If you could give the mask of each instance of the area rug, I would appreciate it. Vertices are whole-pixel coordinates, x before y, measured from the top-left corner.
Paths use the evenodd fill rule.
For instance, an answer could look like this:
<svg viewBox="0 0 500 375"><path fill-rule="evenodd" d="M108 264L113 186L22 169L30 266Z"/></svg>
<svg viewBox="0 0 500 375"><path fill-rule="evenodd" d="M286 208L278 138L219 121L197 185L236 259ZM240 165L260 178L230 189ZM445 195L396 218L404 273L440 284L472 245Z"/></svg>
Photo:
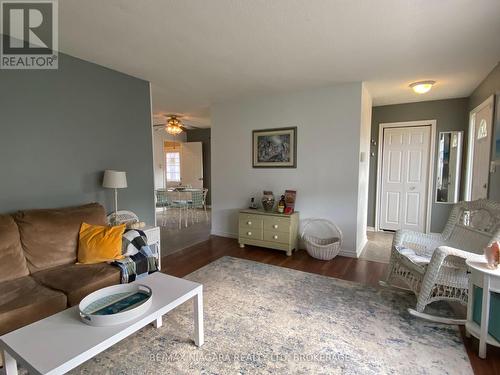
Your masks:
<svg viewBox="0 0 500 375"><path fill-rule="evenodd" d="M414 298L406 293L374 288L332 278L230 257L224 257L185 277L204 284L205 322L205 344L200 348L195 347L190 338L193 328L191 302L181 306L164 317L164 326L156 330L150 325L72 371L72 374L339 374L440 374L473 374L457 327L434 324L416 319L407 313L407 307L415 304Z"/></svg>

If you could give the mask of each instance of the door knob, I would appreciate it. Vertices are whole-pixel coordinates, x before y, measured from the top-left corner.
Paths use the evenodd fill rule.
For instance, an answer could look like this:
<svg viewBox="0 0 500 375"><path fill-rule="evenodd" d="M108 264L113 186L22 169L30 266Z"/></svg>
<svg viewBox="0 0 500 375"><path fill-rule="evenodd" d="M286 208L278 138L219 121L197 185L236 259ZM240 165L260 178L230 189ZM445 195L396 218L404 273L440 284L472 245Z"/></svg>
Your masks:
<svg viewBox="0 0 500 375"><path fill-rule="evenodd" d="M274 229L277 229L278 227L277 223L276 225L275 223L273 226Z"/></svg>
<svg viewBox="0 0 500 375"><path fill-rule="evenodd" d="M247 232L247 235L251 236L252 234L252 232Z"/></svg>
<svg viewBox="0 0 500 375"><path fill-rule="evenodd" d="M253 222L249 221L248 220L247 225L251 225L252 223Z"/></svg>
<svg viewBox="0 0 500 375"><path fill-rule="evenodd" d="M278 235L274 235L273 237L274 239L278 239Z"/></svg>

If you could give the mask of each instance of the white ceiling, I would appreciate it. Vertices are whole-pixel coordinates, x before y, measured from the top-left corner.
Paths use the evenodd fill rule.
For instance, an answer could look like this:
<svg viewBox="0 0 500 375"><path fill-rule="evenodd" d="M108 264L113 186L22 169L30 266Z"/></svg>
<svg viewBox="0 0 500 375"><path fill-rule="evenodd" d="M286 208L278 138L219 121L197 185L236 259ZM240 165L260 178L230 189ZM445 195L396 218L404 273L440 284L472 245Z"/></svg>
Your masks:
<svg viewBox="0 0 500 375"><path fill-rule="evenodd" d="M209 108L212 103L238 96L301 89L349 81L365 81L377 105L468 96L500 59L500 0L218 0L64 0L59 2L60 46L64 52L152 82L154 113L180 113L190 116L193 124L209 126ZM437 85L429 94L418 96L407 87L410 82L425 79L437 80Z"/></svg>

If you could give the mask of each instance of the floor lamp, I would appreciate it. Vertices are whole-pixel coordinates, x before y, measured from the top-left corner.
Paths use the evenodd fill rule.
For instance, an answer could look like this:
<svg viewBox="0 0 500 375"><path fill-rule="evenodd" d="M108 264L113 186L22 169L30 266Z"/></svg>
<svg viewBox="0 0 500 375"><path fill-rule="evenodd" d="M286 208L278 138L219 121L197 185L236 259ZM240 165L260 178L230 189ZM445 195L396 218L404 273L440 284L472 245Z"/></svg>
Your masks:
<svg viewBox="0 0 500 375"><path fill-rule="evenodd" d="M114 219L112 222L117 225L117 213L118 209L117 196L117 189L123 188L127 188L126 172L122 171L109 170L105 170L104 175L102 187L114 189Z"/></svg>

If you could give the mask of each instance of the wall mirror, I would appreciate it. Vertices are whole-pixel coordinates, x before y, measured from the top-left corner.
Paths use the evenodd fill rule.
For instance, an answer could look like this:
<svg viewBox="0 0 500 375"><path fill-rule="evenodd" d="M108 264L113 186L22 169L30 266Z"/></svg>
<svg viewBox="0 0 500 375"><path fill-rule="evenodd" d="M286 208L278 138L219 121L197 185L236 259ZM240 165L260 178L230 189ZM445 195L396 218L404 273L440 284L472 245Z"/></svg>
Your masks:
<svg viewBox="0 0 500 375"><path fill-rule="evenodd" d="M455 203L459 201L460 183L460 178L462 155L463 131L448 131L439 133L438 153L437 160L436 193L436 203Z"/></svg>

